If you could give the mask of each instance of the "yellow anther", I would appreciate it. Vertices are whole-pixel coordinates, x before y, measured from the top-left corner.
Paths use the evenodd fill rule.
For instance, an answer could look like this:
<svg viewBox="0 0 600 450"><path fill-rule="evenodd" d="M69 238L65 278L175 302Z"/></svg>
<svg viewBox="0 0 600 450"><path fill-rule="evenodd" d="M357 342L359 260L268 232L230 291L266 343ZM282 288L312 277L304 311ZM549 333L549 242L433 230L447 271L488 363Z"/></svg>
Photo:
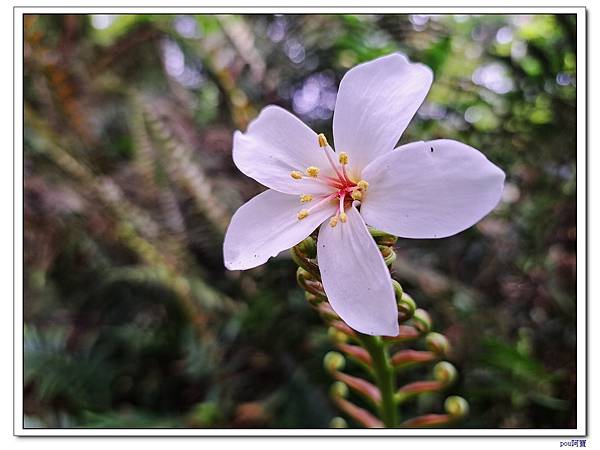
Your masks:
<svg viewBox="0 0 600 450"><path fill-rule="evenodd" d="M311 177L316 178L318 175L320 171L319 167L311 166L306 169L306 174Z"/></svg>
<svg viewBox="0 0 600 450"><path fill-rule="evenodd" d="M318 140L320 148L321 147L325 147L329 145L327 140L324 134L322 133L318 135Z"/></svg>
<svg viewBox="0 0 600 450"><path fill-rule="evenodd" d="M339 218L340 216L340 220L344 223L347 221L347 214L345 212L341 212Z"/></svg>
<svg viewBox="0 0 600 450"><path fill-rule="evenodd" d="M339 157L339 163L343 165L348 164L348 160L349 158L347 153L345 152L340 152Z"/></svg>
<svg viewBox="0 0 600 450"><path fill-rule="evenodd" d="M303 178L303 174L299 171L292 171L290 174L290 176L294 179L298 180Z"/></svg>
<svg viewBox="0 0 600 450"><path fill-rule="evenodd" d="M360 190L356 190L351 193L351 195L352 199L357 201L361 201L362 199L362 193Z"/></svg>
<svg viewBox="0 0 600 450"><path fill-rule="evenodd" d="M297 216L298 220L301 220L308 216L309 214L308 210L304 209L297 213Z"/></svg>
<svg viewBox="0 0 600 450"><path fill-rule="evenodd" d="M365 191L368 189L369 185L369 183L368 182L364 180L360 180L357 184L360 190Z"/></svg>
<svg viewBox="0 0 600 450"><path fill-rule="evenodd" d="M331 227L335 227L337 225L338 221L338 216L334 216L330 218L329 224Z"/></svg>
<svg viewBox="0 0 600 450"><path fill-rule="evenodd" d="M312 195L308 194L302 194L300 197L300 201L303 203L312 201L313 197Z"/></svg>

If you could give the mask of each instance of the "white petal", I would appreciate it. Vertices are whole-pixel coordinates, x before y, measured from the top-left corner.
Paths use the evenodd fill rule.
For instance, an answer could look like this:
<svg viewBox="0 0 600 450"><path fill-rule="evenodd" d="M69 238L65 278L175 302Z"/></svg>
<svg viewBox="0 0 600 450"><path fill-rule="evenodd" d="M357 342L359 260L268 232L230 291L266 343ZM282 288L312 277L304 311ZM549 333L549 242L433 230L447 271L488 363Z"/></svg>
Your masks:
<svg viewBox="0 0 600 450"><path fill-rule="evenodd" d="M346 73L340 84L335 107L333 122L334 143L337 152L344 151L349 154L351 169L359 171L376 158L393 150L399 139L426 96L433 79L432 71L426 65L410 63L405 56L395 53L357 66Z"/></svg>
<svg viewBox="0 0 600 450"><path fill-rule="evenodd" d="M230 270L243 270L252 268L262 264L272 257L302 241L324 221L335 213L336 206L332 203L318 208L302 220L298 220L297 213L308 205L300 203L298 196L282 194L273 190L267 190L253 198L239 208L233 216L226 233L224 243L224 258L225 266Z"/></svg>
<svg viewBox="0 0 600 450"><path fill-rule="evenodd" d="M356 209L352 207L347 210L347 222L342 224L341 220L335 228L326 223L321 226L318 239L317 254L324 288L333 309L350 327L362 333L374 335L396 336L399 332L397 307L389 271L377 246Z"/></svg>
<svg viewBox="0 0 600 450"><path fill-rule="evenodd" d="M503 171L491 162L479 151L467 145L451 140L436 140L427 142L417 142L405 145L376 160L363 171L363 178L370 183L361 207L361 214L369 225L400 237L411 238L440 238L450 236L469 228L495 208L502 195L505 175Z"/></svg>
<svg viewBox="0 0 600 450"><path fill-rule="evenodd" d="M234 132L233 158L236 165L243 173L268 187L284 193L293 194L307 193L312 194L326 192L332 190L311 179L294 180L290 175L292 171L299 171L304 172L308 167L313 166L320 168L323 174L330 174L329 166L323 149L319 147L317 134L296 117L278 106L267 106L261 112L257 118L250 123L246 133Z"/></svg>

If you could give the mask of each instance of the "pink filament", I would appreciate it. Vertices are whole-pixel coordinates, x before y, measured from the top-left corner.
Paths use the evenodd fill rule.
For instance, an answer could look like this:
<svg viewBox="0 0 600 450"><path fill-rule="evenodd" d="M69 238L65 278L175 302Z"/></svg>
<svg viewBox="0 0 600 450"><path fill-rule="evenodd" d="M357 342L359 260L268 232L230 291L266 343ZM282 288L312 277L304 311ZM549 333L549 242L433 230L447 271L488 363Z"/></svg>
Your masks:
<svg viewBox="0 0 600 450"><path fill-rule="evenodd" d="M333 199L337 196L337 192L335 193L333 193L323 198L307 210L309 213L311 212L328 201L332 200Z"/></svg>

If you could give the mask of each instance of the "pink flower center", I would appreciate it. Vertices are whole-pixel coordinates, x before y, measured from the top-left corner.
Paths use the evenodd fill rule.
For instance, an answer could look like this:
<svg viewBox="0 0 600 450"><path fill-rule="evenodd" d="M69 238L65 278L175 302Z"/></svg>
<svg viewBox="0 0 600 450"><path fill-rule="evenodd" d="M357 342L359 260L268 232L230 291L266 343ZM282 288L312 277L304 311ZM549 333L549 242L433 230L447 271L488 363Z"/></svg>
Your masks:
<svg viewBox="0 0 600 450"><path fill-rule="evenodd" d="M308 167L305 172L295 171L291 172L291 177L298 180L305 178L311 178L333 189L333 193L328 195L320 196L319 201L309 208L300 210L297 215L298 219L301 220L308 216L312 211L326 203L335 200L338 204L338 208L336 213L330 220L330 226L335 227L339 221L346 222L347 218L345 210L351 206L354 200L362 200L363 194L368 189L368 184L364 179L357 182L350 178L346 169L349 159L348 154L344 152L334 153L338 156L339 164L336 163L332 157L332 151L329 150L329 146L325 137L321 134L319 137L319 144L325 152L329 164L333 170L335 176L320 175L320 169L314 166ZM312 201L313 197L309 194L302 194L299 199L303 203Z"/></svg>

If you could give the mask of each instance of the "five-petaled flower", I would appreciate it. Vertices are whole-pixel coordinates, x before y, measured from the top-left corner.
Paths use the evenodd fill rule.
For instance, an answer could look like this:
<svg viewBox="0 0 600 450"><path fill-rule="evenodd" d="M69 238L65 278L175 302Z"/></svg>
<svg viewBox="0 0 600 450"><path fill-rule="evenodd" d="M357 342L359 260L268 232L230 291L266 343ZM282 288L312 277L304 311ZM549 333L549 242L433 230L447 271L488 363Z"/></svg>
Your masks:
<svg viewBox="0 0 600 450"><path fill-rule="evenodd" d="M225 267L233 271L253 268L302 241L319 226L317 254L324 289L333 309L352 328L365 334L394 336L398 334L397 308L389 271L366 225L403 238L441 238L453 235L475 224L497 205L503 191L504 173L476 149L456 141L445 139L395 146L427 94L433 79L431 70L424 65L409 62L402 54L392 54L357 66L347 72L340 83L333 119L334 152L322 133L318 135L296 117L277 106L266 106L244 133L234 132L233 158L236 165L243 173L269 188L246 203L233 216L225 237L224 248Z"/></svg>

